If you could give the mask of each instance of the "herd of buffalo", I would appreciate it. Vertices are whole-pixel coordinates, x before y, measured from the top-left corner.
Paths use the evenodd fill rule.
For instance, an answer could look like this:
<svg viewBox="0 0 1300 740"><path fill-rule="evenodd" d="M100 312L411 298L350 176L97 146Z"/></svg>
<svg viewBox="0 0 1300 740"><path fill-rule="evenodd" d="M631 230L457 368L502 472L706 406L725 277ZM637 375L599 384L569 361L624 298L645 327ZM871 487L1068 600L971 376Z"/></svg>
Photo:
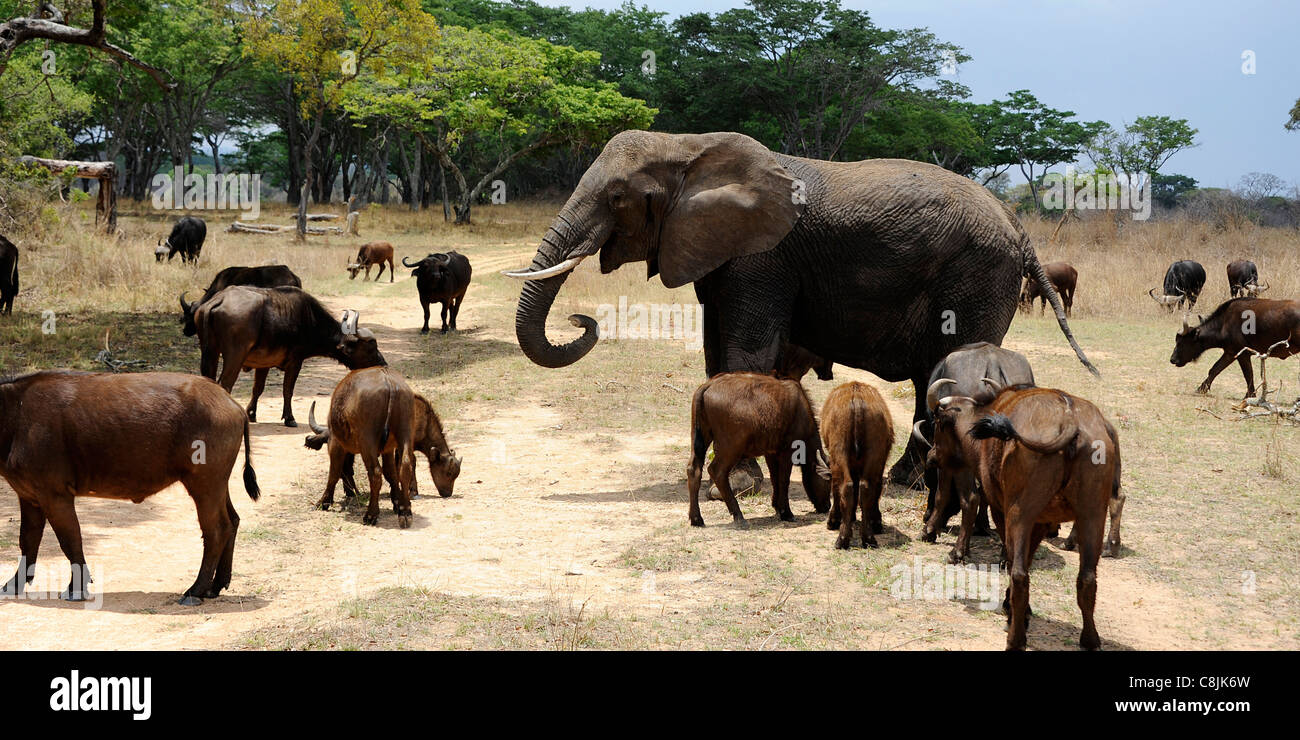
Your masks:
<svg viewBox="0 0 1300 740"><path fill-rule="evenodd" d="M328 449L329 475L317 508L328 510L340 479L347 497L357 494L353 463L359 454L370 488L365 524L376 524L384 480L401 528L411 525L416 450L424 454L439 495L450 496L462 462L448 443L435 408L387 364L374 336L350 309L336 319L284 265L225 267L196 301L180 296L182 332L198 338L200 377L173 373L104 374L51 370L0 379L0 472L18 494L21 515L19 568L2 593L16 595L30 582L47 520L74 570L65 598L83 599L89 581L73 497L89 495L137 502L179 481L195 501L204 541L199 575L180 600L186 605L217 596L230 583L238 518L227 485L242 443L245 490L255 500L259 493L248 436L270 368L283 372L283 423L294 428L293 393L304 360L329 357L350 370L333 391L327 421L321 426L310 408L308 447ZM1037 387L1029 362L1020 354L984 342L962 346L933 368L925 401L928 413L911 431L926 453L924 481L929 493L920 539L931 543L958 512L961 527L947 559L959 564L969 556L971 536L988 533L991 512L1012 582L1006 596L1009 649L1023 649L1028 615L1028 569L1039 544L1064 522L1074 523L1065 547L1079 549L1078 602L1084 618L1080 646L1095 650L1101 643L1093 619L1098 558L1119 555L1123 494L1118 433L1093 403L1061 390ZM699 497L704 467L736 524L746 524L728 475L739 465L762 456L770 474L773 506L781 520L792 520L788 490L792 471L799 466L806 494L836 535L835 546L850 548L860 510L860 542L874 547L883 525L879 503L895 428L884 398L871 386L851 381L833 389L818 415L800 381L809 369L830 380L832 364L793 345L773 373L731 372L715 375L697 388L691 400L691 455L687 470L690 525L703 526ZM1236 360L1254 396L1251 353L1283 358L1300 351L1300 302L1259 298L1264 289L1254 263L1237 260L1226 267L1232 297L1194 327L1185 318L1170 361L1181 368L1212 348L1223 350L1200 389ZM453 330L472 275L469 259L452 251L400 263L412 270L427 332L431 303L441 303L441 332ZM1155 301L1170 309L1193 309L1207 279L1202 265L1186 259L1170 265ZM202 219L186 216L158 244L154 256L197 264L207 229ZM387 241L365 244L346 268L352 278L377 266L376 281L395 270L394 248ZM0 312L9 313L18 290L18 249L0 235ZM1042 267L1068 314L1072 309L1079 273L1059 261ZM253 371L252 397L243 409L228 395L241 372ZM1023 310L1049 294L1030 276L1019 298ZM151 465L140 465L140 450L149 450Z"/></svg>

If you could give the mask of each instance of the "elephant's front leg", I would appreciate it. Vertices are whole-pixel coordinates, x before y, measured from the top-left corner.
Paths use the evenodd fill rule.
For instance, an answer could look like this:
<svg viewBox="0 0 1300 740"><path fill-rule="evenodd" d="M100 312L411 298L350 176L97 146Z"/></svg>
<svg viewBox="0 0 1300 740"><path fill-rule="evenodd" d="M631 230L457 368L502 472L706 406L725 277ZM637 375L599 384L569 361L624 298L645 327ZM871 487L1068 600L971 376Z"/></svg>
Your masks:
<svg viewBox="0 0 1300 740"><path fill-rule="evenodd" d="M890 470L889 478L892 483L920 489L924 484L924 469L926 452L913 436L909 436L907 444L903 454ZM915 394L915 404L912 424L927 419L926 394L928 387L928 375L911 378Z"/></svg>

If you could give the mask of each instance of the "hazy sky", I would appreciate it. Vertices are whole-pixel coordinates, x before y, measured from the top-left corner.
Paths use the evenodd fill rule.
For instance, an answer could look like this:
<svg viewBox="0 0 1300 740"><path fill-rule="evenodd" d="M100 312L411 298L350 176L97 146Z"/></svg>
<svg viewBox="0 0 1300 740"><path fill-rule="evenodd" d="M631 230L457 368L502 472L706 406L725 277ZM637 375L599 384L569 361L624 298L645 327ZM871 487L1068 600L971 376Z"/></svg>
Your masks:
<svg viewBox="0 0 1300 740"><path fill-rule="evenodd" d="M868 11L882 27L927 27L941 39L959 45L974 59L960 67L957 78L971 89L973 101L986 102L1016 89L1027 88L1048 106L1076 112L1080 120L1104 120L1116 126L1142 115L1158 114L1187 119L1198 132L1199 147L1179 153L1164 167L1164 172L1191 175L1205 187L1234 185L1243 174L1254 171L1270 172L1293 184L1300 181L1300 132L1287 132L1282 126L1300 94L1300 3L1293 0L1211 2L1200 0L1077 0L1073 2L1021 0L843 0L844 7ZM716 12L745 5L739 0L638 0L671 16L697 11ZM612 9L622 0L538 0L546 5ZM1242 74L1243 51L1255 52L1255 75Z"/></svg>

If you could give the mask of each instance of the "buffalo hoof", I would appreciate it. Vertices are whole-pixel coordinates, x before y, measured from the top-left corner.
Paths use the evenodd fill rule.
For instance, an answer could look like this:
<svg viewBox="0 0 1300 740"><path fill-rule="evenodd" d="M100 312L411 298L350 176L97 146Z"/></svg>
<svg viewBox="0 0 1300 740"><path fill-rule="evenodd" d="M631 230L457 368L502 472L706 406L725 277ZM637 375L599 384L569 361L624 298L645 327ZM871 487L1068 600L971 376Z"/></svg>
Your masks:
<svg viewBox="0 0 1300 740"><path fill-rule="evenodd" d="M928 527L922 529L919 535L919 539L924 542L933 543L937 542L937 530L931 532Z"/></svg>
<svg viewBox="0 0 1300 740"><path fill-rule="evenodd" d="M189 594L185 594L179 599L177 603L182 606L197 606L202 604L202 599L198 597Z"/></svg>
<svg viewBox="0 0 1300 740"><path fill-rule="evenodd" d="M331 507L333 502L326 502L322 501L316 503L314 507L316 510L323 511L328 511Z"/></svg>
<svg viewBox="0 0 1300 740"><path fill-rule="evenodd" d="M410 528L412 521L412 517L409 513L404 515L399 515L398 521L400 529L406 529Z"/></svg>
<svg viewBox="0 0 1300 740"><path fill-rule="evenodd" d="M372 515L368 513L363 517L363 524L373 526L377 525L378 521L378 515Z"/></svg>
<svg viewBox="0 0 1300 740"><path fill-rule="evenodd" d="M692 517L688 517L690 525L696 527L704 527L705 523L701 516L694 516Z"/></svg>
<svg viewBox="0 0 1300 740"><path fill-rule="evenodd" d="M1095 629L1091 631L1082 631L1079 643L1081 647L1086 650L1092 651L1100 649L1101 642L1098 634Z"/></svg>
<svg viewBox="0 0 1300 740"><path fill-rule="evenodd" d="M878 544L874 536L870 534L865 534L862 538L862 546L865 548L877 548Z"/></svg>
<svg viewBox="0 0 1300 740"><path fill-rule="evenodd" d="M250 423L256 423L256 411L247 411L248 419Z"/></svg>
<svg viewBox="0 0 1300 740"><path fill-rule="evenodd" d="M1104 545L1101 555L1101 557L1110 558L1118 558L1121 548L1120 543L1116 542L1113 543L1109 542Z"/></svg>
<svg viewBox="0 0 1300 740"><path fill-rule="evenodd" d="M831 531L835 531L839 529L841 524L840 520L834 519L828 519L827 524L827 529Z"/></svg>
<svg viewBox="0 0 1300 740"><path fill-rule="evenodd" d="M1207 395L1209 392L1209 387L1201 386L1196 390L1196 394L1201 395Z"/></svg>
<svg viewBox="0 0 1300 740"><path fill-rule="evenodd" d="M947 559L948 563L956 565L965 563L966 556L954 549L948 553Z"/></svg>
<svg viewBox="0 0 1300 740"><path fill-rule="evenodd" d="M294 418L290 417L290 418L284 420L284 426L291 428L296 428L298 425Z"/></svg>
<svg viewBox="0 0 1300 740"><path fill-rule="evenodd" d="M66 601L75 602L79 602L87 600L90 596L89 591L79 590L73 590L71 586L60 593L60 598Z"/></svg>
<svg viewBox="0 0 1300 740"><path fill-rule="evenodd" d="M427 326L425 326L418 332L421 334L426 334L430 331L429 330Z"/></svg>
<svg viewBox="0 0 1300 740"><path fill-rule="evenodd" d="M779 513L779 517L781 521L788 522L794 522L796 519L792 512L788 510Z"/></svg>
<svg viewBox="0 0 1300 740"><path fill-rule="evenodd" d="M439 496L443 498L449 498L454 494L450 491L444 493L440 491ZM412 496L415 498L418 494Z"/></svg>
<svg viewBox="0 0 1300 740"><path fill-rule="evenodd" d="M846 550L850 549L851 537L840 536L836 538L835 547L839 549Z"/></svg>

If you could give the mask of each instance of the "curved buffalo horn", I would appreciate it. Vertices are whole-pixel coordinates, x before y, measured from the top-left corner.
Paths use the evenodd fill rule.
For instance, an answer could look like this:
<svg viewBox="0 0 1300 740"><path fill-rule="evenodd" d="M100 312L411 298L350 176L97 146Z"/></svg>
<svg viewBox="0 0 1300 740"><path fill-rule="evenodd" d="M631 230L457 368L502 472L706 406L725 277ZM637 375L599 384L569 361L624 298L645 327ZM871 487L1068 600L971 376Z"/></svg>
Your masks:
<svg viewBox="0 0 1300 740"><path fill-rule="evenodd" d="M982 377L981 381L989 386L995 396L1001 392L1004 386L996 381L987 377Z"/></svg>
<svg viewBox="0 0 1300 740"><path fill-rule="evenodd" d="M564 273L576 268L585 257L575 257L563 261L549 268L536 271L529 270L505 271L502 274L508 277L525 280L540 280Z"/></svg>
<svg viewBox="0 0 1300 740"><path fill-rule="evenodd" d="M1182 320L1182 330L1187 331L1190 327L1188 317L1185 313Z"/></svg>
<svg viewBox="0 0 1300 740"><path fill-rule="evenodd" d="M942 386L946 384L956 384L956 380L949 378L940 378L930 385L926 394L927 407L931 409L937 407L939 396L939 391Z"/></svg>
<svg viewBox="0 0 1300 740"><path fill-rule="evenodd" d="M308 421L309 427L315 434L324 434L328 429L319 425L315 420L314 413L316 403L314 400L309 409L309 414Z"/></svg>
<svg viewBox="0 0 1300 740"><path fill-rule="evenodd" d="M408 263L408 257L403 257L401 261L404 267L411 268L418 266L421 263L417 262L415 265Z"/></svg>
<svg viewBox="0 0 1300 740"><path fill-rule="evenodd" d="M185 298L187 291L183 291L179 297L179 301L183 311L188 313L191 309L191 306L187 302Z"/></svg>
<svg viewBox="0 0 1300 740"><path fill-rule="evenodd" d="M1266 283L1262 286L1256 285L1255 287L1258 292L1264 292L1269 288L1269 284Z"/></svg>
<svg viewBox="0 0 1300 740"><path fill-rule="evenodd" d="M450 264L450 255L443 253L429 255L435 259L435 260L444 264Z"/></svg>
<svg viewBox="0 0 1300 740"><path fill-rule="evenodd" d="M359 314L354 310L345 310L340 323L343 335L351 335L356 333Z"/></svg>
<svg viewBox="0 0 1300 740"><path fill-rule="evenodd" d="M1153 288L1148 291L1148 295L1155 301L1159 303L1160 299L1155 296L1154 293L1155 288Z"/></svg>
<svg viewBox="0 0 1300 740"><path fill-rule="evenodd" d="M926 420L919 420L914 425L912 431L912 436L915 440L928 448L933 446L923 433L921 428L925 421Z"/></svg>

